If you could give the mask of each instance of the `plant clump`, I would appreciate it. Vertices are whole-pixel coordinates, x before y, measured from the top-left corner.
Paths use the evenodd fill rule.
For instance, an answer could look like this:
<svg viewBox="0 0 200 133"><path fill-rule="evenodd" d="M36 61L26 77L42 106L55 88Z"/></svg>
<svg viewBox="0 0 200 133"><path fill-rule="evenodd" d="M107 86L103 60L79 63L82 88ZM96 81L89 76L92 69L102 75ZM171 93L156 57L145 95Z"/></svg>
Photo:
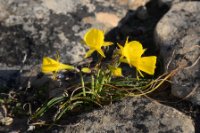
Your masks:
<svg viewBox="0 0 200 133"><path fill-rule="evenodd" d="M148 56L144 57L142 56L147 49L144 49L141 43L137 41L128 41L128 36L124 46L118 43L118 48L114 51L112 56L112 60L107 63L101 62L106 56L103 50L103 47L108 47L114 43L112 42L108 42L104 40L104 31L97 29L93 28L88 30L84 37L84 43L89 49L84 58L90 57L95 51L99 54L98 60L94 66L90 67L90 64L86 67L79 68L59 62L59 55L56 60L49 57L43 57L42 72L46 74L52 74L55 81L56 79L57 73L66 70L74 72L79 74L80 79L80 83L73 85L68 88L68 92L64 93L62 96L54 97L45 103L32 115L32 119L34 119L43 116L45 112L52 108L56 108L56 111L52 120L56 121L60 119L66 112L72 111L78 108L90 105L94 105L101 106L108 103L118 100L124 97L142 96L152 92L158 88L165 81L173 74L165 74L161 76L156 79L150 78L146 78L144 74L145 73L149 75L154 75L156 67L157 57L155 56ZM136 70L136 78L129 76L123 76L123 70L121 66L122 63L128 64L132 68Z"/></svg>

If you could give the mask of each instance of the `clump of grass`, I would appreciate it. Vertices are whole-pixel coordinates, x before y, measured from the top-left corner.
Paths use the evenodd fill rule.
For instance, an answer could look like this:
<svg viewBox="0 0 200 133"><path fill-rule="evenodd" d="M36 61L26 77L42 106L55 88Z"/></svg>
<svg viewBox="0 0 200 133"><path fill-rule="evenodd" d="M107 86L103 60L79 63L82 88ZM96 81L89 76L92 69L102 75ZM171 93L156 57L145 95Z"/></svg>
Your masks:
<svg viewBox="0 0 200 133"><path fill-rule="evenodd" d="M86 58L90 56L95 50L100 54L98 61L94 67L90 68L88 67L79 69L75 67L69 65L63 64L59 62L59 55L56 60L48 57L44 57L43 61L42 68L43 73L52 74L55 81L56 77L58 71L67 70L65 69L78 73L80 76L80 83L76 85L71 86L67 89L69 93L65 93L61 96L55 97L51 99L45 103L32 115L32 119L38 118L44 115L44 113L53 108L57 109L55 115L54 113L53 120L55 121L59 120L65 113L86 105L96 105L101 107L106 104L120 99L126 97L133 97L146 95L156 90L176 72L167 73L162 75L156 79L151 78L149 79L145 78L142 71L150 75L154 75L156 66L156 62L157 56L152 56L142 57L142 54L146 51L139 42L135 41L128 42L128 38L124 46L124 47L118 44L119 48L114 53L111 61L107 64L101 63L103 58L105 58L105 55L100 47L112 45L112 42L104 42L104 36L103 31L96 29L90 29L83 38L86 44L90 49L86 54ZM130 76L124 77L122 73L122 69L120 67L120 63L127 63L131 67L136 67L136 79Z"/></svg>
<svg viewBox="0 0 200 133"><path fill-rule="evenodd" d="M34 119L43 116L45 112L51 109L52 108L56 108L57 110L53 118L54 122L60 119L65 113L69 111L73 111L75 108L82 107L85 105L96 105L100 107L111 102L113 102L121 99L125 97L132 97L143 96L148 94L156 90L157 89L173 75L174 75L175 71L168 73L162 75L156 79L142 79L138 80L137 78L133 78L129 77L125 78L117 78L110 80L100 69L101 73L100 71L97 75L92 75L90 79L92 81L90 82L84 82L83 80L82 84L77 85L70 88L71 92L72 93L66 94L65 93L61 96L55 97L50 100L44 104L43 105L43 106L38 109L32 117L32 119Z"/></svg>

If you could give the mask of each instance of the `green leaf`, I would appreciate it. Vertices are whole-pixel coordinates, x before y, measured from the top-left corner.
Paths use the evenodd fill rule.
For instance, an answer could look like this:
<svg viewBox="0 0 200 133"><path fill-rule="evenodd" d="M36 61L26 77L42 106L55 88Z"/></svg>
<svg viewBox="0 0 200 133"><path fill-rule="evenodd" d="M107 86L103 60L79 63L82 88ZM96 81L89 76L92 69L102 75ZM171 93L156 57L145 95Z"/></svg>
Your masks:
<svg viewBox="0 0 200 133"><path fill-rule="evenodd" d="M41 109L40 107L32 117L33 118L41 117L44 113L45 112L50 108L57 104L61 102L65 99L66 99L66 96L62 96L60 97L56 97L52 99L41 107Z"/></svg>

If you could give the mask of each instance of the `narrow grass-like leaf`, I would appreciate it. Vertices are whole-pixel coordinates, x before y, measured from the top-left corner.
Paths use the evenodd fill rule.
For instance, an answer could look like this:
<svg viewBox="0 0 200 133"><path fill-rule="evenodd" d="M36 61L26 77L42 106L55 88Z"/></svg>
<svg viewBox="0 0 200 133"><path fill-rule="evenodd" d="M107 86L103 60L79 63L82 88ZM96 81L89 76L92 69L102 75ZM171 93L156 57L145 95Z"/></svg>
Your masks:
<svg viewBox="0 0 200 133"><path fill-rule="evenodd" d="M60 113L57 113L54 118L54 121L56 121L60 119L67 111L71 111L72 110L76 107L82 103L84 102L82 101L77 101L73 103L69 105L70 104L66 104L61 110Z"/></svg>
<svg viewBox="0 0 200 133"><path fill-rule="evenodd" d="M33 119L39 117L41 117L44 113L45 112L50 108L57 104L61 102L65 99L66 99L66 96L62 96L60 97L56 97L52 99L49 101L36 111L36 112L32 117Z"/></svg>

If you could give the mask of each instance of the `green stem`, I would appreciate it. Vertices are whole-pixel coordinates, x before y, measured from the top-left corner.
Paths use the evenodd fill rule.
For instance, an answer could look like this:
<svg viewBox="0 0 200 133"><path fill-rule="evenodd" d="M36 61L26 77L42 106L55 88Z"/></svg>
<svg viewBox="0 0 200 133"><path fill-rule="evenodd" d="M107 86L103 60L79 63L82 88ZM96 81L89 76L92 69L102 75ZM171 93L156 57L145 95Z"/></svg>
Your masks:
<svg viewBox="0 0 200 133"><path fill-rule="evenodd" d="M82 85L83 95L85 98L86 94L85 89L85 85L82 73L80 72L81 83Z"/></svg>
<svg viewBox="0 0 200 133"><path fill-rule="evenodd" d="M136 78L139 82L140 79L139 78L138 70L136 68Z"/></svg>
<svg viewBox="0 0 200 133"><path fill-rule="evenodd" d="M104 84L105 78L105 76L103 76L101 81L100 86L98 92L101 92Z"/></svg>
<svg viewBox="0 0 200 133"><path fill-rule="evenodd" d="M93 93L94 91L94 83L95 85L94 81L95 83L94 76L92 73L91 78L91 88Z"/></svg>
<svg viewBox="0 0 200 133"><path fill-rule="evenodd" d="M94 91L98 86L99 82L99 78L101 70L99 69L97 73L95 82L94 83L94 87L95 85Z"/></svg>
<svg viewBox="0 0 200 133"><path fill-rule="evenodd" d="M92 99L94 99L96 97L95 86L95 81L93 73L91 76L91 89L93 94L94 92L94 95L92 95Z"/></svg>

